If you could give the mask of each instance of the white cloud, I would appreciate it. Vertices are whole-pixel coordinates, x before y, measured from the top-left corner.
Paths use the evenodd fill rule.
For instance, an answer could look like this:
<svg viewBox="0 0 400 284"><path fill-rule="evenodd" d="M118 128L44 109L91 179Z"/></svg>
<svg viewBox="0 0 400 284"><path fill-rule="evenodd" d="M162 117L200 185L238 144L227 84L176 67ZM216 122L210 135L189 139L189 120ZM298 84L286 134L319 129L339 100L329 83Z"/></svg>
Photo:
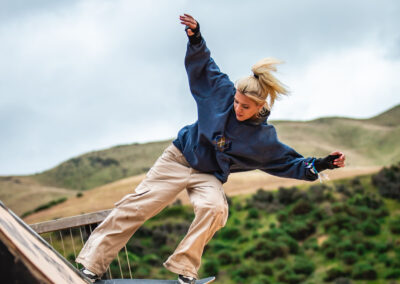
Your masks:
<svg viewBox="0 0 400 284"><path fill-rule="evenodd" d="M396 103L400 103L399 95L400 83L397 78L400 73L400 61L387 60L384 50L376 46L362 46L341 50L335 53L330 53L316 57L305 66L293 68L284 76L292 91L291 96L277 102L274 119L296 119L307 120L325 116L340 116L360 118L366 118L386 110Z"/></svg>
<svg viewBox="0 0 400 284"><path fill-rule="evenodd" d="M293 119L307 119L328 115L337 115L366 117L387 109L397 102L399 65L399 6L397 1L386 1L385 4L361 1L340 1L325 3L318 1L292 2L253 1L246 3L235 1L198 1L178 0L168 1L92 0L58 1L39 0L33 1L13 1L1 2L0 7L0 126L7 139L0 139L0 174L28 173L42 171L70 157L95 149L106 148L117 144L148 141L174 137L181 127L196 120L196 106L190 95L183 63L186 45L186 38L177 16L187 11L199 19L207 41L218 64L234 80L249 73L251 65L262 57L273 56L287 61L278 75L292 90L292 96L277 103L272 118Z"/></svg>

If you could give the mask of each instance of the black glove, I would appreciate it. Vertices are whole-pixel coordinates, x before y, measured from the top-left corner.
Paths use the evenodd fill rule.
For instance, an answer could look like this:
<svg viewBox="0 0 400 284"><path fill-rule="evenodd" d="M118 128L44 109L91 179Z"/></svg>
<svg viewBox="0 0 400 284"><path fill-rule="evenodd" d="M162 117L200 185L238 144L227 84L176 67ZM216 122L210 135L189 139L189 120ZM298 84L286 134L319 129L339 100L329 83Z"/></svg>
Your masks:
<svg viewBox="0 0 400 284"><path fill-rule="evenodd" d="M334 165L333 162L336 159L340 157L340 155L338 154L336 155L328 155L327 157L323 158L316 159L314 162L314 166L317 171L320 172L327 169L331 169L338 168L338 166Z"/></svg>
<svg viewBox="0 0 400 284"><path fill-rule="evenodd" d="M191 29L194 34L190 36L188 34L189 42L194 45L199 43L201 42L202 38L200 31L200 26L198 22L197 21L197 25L195 29ZM187 34L187 30L190 29L189 26L187 26L186 25L185 30Z"/></svg>

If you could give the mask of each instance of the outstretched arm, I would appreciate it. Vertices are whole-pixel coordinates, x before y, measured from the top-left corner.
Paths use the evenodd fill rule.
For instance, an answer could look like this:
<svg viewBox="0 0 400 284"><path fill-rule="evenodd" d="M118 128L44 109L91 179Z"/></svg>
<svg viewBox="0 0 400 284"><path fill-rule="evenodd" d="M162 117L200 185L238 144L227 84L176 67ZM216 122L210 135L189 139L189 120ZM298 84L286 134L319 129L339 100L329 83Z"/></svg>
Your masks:
<svg viewBox="0 0 400 284"><path fill-rule="evenodd" d="M189 38L189 43L187 49L185 60L185 65L189 80L190 89L195 99L198 103L209 99L213 100L219 105L231 104L233 102L234 90L234 85L226 74L222 73L216 63L211 57L210 51L207 47L201 35L199 23L191 16L185 13L184 15L180 17L181 24L186 26L186 32Z"/></svg>
<svg viewBox="0 0 400 284"><path fill-rule="evenodd" d="M327 169L332 169L346 166L345 165L345 156L342 152L338 151L333 152L326 157L317 159L312 157L305 158L290 147L279 141L275 129L271 125L267 140L269 139L268 145L264 153L265 161L264 166L260 169L270 174L282 177L300 179L312 181L317 179L319 173Z"/></svg>

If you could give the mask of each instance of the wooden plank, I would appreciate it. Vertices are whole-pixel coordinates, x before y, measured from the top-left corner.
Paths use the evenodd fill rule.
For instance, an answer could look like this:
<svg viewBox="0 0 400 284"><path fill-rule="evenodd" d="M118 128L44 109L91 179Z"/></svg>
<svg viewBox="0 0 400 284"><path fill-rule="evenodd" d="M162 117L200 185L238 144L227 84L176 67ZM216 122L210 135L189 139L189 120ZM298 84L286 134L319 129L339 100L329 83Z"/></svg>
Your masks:
<svg viewBox="0 0 400 284"><path fill-rule="evenodd" d="M96 223L102 222L108 215L111 211L111 209L105 210L92 213L89 213L81 215L63 218L53 220L34 224L31 224L30 227L36 232L40 234L43 233L61 230L71 228L83 226Z"/></svg>
<svg viewBox="0 0 400 284"><path fill-rule="evenodd" d="M6 245L10 253L16 258L18 258L39 282L49 284L53 283L62 284L87 284L87 282L79 272L67 261L63 258L53 249L37 234L30 228L11 211L0 202L0 238L2 243Z"/></svg>

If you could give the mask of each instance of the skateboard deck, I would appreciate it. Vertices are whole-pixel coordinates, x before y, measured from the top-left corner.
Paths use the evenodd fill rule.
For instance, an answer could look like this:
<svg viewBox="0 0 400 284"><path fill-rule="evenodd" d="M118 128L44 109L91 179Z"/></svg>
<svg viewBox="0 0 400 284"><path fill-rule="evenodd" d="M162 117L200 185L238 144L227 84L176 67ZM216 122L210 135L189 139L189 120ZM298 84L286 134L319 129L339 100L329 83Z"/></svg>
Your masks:
<svg viewBox="0 0 400 284"><path fill-rule="evenodd" d="M168 280L158 279L160 280L154 279L115 279L113 280L103 280L97 281L94 283L99 284L179 284L178 280ZM207 277L209 278L205 278L197 280L196 279L196 284L205 284L213 282L215 279L215 277Z"/></svg>

